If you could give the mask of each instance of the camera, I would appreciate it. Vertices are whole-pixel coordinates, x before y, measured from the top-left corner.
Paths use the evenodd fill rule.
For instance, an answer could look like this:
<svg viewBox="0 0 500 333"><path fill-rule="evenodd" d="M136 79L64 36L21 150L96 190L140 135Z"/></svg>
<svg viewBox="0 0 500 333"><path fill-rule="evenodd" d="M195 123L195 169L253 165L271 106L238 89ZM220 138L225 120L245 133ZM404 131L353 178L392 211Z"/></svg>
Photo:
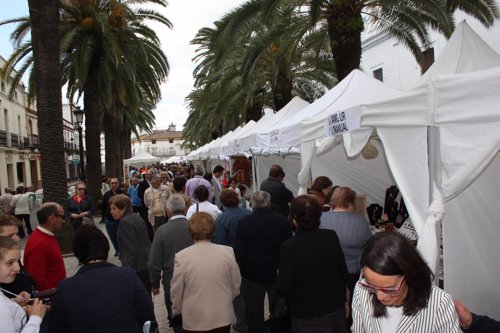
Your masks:
<svg viewBox="0 0 500 333"><path fill-rule="evenodd" d="M34 300L33 299L35 298L39 298L42 302L44 304L49 304L52 300L57 290L56 288L53 288L42 291L35 291L31 293L31 298L32 298L27 304L32 305Z"/></svg>

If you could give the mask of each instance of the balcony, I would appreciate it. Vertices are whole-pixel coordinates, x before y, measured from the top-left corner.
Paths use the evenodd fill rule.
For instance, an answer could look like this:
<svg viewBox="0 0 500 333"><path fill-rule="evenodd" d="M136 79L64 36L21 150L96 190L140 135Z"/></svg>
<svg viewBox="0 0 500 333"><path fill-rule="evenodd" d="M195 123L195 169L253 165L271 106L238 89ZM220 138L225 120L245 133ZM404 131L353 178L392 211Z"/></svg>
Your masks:
<svg viewBox="0 0 500 333"><path fill-rule="evenodd" d="M33 135L32 133L30 140L30 149L33 150L37 150L39 147L39 139L38 135Z"/></svg>
<svg viewBox="0 0 500 333"><path fill-rule="evenodd" d="M17 134L11 133L10 134L10 147L17 148L18 146L19 140L19 136Z"/></svg>
<svg viewBox="0 0 500 333"><path fill-rule="evenodd" d="M6 131L2 130L0 130L0 147L7 147L7 135Z"/></svg>

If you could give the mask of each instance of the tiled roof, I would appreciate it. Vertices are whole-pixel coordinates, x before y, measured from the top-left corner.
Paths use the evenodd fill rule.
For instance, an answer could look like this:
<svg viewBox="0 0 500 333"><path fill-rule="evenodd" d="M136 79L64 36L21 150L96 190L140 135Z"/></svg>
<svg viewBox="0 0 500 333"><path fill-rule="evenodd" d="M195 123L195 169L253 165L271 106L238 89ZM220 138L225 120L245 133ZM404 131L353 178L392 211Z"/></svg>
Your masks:
<svg viewBox="0 0 500 333"><path fill-rule="evenodd" d="M166 140L173 139L181 140L183 132L181 131L158 130L150 134L141 135L139 138L140 141L162 140ZM134 141L136 140L131 140Z"/></svg>

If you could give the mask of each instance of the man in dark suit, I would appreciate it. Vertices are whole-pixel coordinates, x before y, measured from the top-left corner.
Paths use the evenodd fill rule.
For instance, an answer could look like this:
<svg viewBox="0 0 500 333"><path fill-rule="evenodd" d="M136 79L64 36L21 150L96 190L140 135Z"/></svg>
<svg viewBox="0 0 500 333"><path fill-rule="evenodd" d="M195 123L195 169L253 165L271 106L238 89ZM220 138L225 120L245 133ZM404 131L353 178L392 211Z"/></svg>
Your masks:
<svg viewBox="0 0 500 333"><path fill-rule="evenodd" d="M236 257L242 276L241 294L245 304L245 314L248 332L264 332L264 299L267 292L271 310L275 294L275 285L281 244L292 236L291 225L287 218L273 212L270 208L270 196L268 192L258 191L251 196L253 213L240 219L236 232L236 237L234 249Z"/></svg>
<svg viewBox="0 0 500 333"><path fill-rule="evenodd" d="M170 296L170 283L173 276L174 260L176 253L193 244L193 241L188 230L188 222L185 215L187 210L184 197L179 194L173 194L167 202L167 214L169 218L169 222L158 228L154 236L153 242L150 249L148 264L149 271L153 294L158 295L159 293L160 279L162 279L164 290L165 304L167 308L169 321L172 317L172 304ZM183 332L181 327L174 327L174 333Z"/></svg>
<svg viewBox="0 0 500 333"><path fill-rule="evenodd" d="M139 213L144 220L148 222L147 209L147 208L144 203L144 195L145 191L152 185L150 184L153 175L151 170L147 170L145 174L144 175L144 179L139 183L138 190L138 195L141 200L142 204L141 209L140 207Z"/></svg>
<svg viewBox="0 0 500 333"><path fill-rule="evenodd" d="M273 165L269 172L269 177L261 183L260 191L264 191L270 194L271 198L271 210L284 216L288 218L289 210L289 204L294 198L293 193L283 184L283 180L285 176L285 174L281 166L277 165Z"/></svg>

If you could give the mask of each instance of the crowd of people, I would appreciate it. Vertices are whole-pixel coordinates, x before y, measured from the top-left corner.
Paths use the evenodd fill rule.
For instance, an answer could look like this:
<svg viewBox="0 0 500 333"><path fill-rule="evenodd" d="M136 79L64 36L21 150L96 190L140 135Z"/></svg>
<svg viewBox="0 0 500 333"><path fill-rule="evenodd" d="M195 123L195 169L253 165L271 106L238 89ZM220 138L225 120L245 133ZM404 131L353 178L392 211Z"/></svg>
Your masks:
<svg viewBox="0 0 500 333"><path fill-rule="evenodd" d="M126 193L118 178L112 177L103 196L102 215L108 237L92 222L95 211L92 201L85 193L86 185L82 181L76 184L76 194L68 199L65 209L57 203L44 203L37 213L39 226L29 232L22 263L18 242L24 231L20 221L30 224L13 211L12 197L7 207L0 199L3 211L0 217L0 317L2 332L140 332L156 322L151 295L159 295L161 282L169 321L174 332L202 332L229 333L232 329L239 332L262 333L275 330L278 320L285 323L280 332L308 333L337 332L460 332L500 332L500 323L485 316L475 315L464 305L433 285L433 274L411 241L396 231L372 232L365 217L355 212L356 193L349 187L336 185L326 176L316 178L307 194L296 197L284 184L285 174L281 166L273 165L259 189L250 193L219 165L207 172L200 166L170 169L158 167L130 171L130 185ZM63 258L55 236L67 220L73 232L73 253L82 266L74 276L67 278ZM108 262L109 241L121 262L121 268ZM271 319L266 320L265 307L266 294Z"/></svg>

